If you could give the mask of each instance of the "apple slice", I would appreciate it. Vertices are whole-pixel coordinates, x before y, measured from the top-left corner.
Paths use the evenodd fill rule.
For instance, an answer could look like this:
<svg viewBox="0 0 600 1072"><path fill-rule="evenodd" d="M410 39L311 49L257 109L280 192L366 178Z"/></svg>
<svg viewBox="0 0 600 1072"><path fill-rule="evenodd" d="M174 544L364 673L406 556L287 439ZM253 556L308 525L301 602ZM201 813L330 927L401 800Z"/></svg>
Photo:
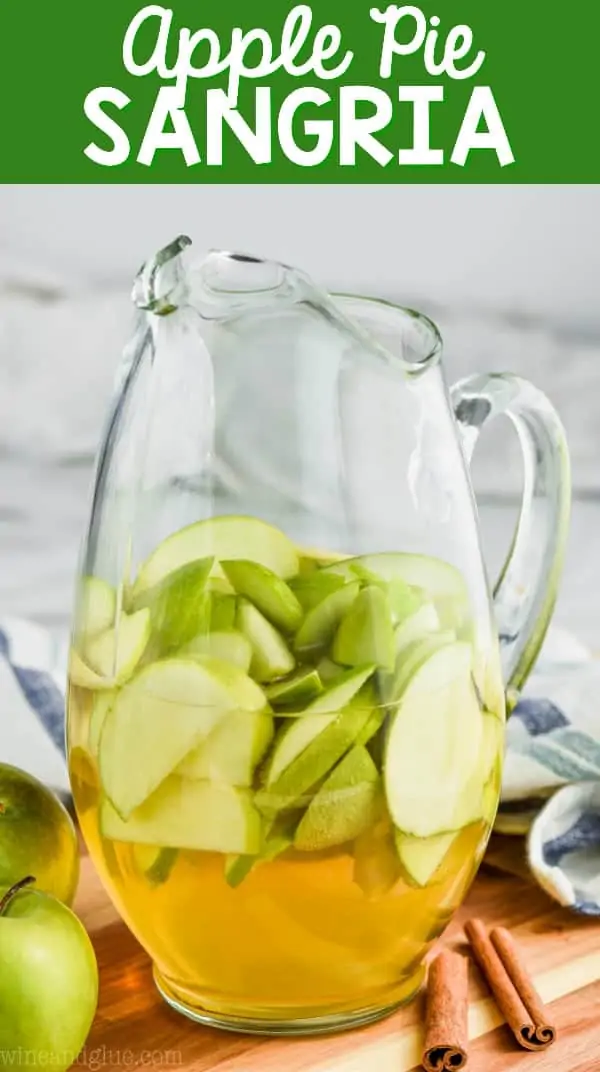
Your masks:
<svg viewBox="0 0 600 1072"><path fill-rule="evenodd" d="M357 737L356 742L357 745L365 745L371 741L380 730L384 722L387 712L385 708L377 705L375 696L373 696L371 713L363 728ZM376 757L379 762L379 755Z"/></svg>
<svg viewBox="0 0 600 1072"><path fill-rule="evenodd" d="M295 631L303 617L302 606L289 586L275 573L259 563L242 559L229 561L221 561L220 565L238 595L246 597L276 627L288 633Z"/></svg>
<svg viewBox="0 0 600 1072"><path fill-rule="evenodd" d="M412 644L440 630L439 616L432 602L422 602L416 610L403 618L395 629L394 634L394 642L397 656L401 655Z"/></svg>
<svg viewBox="0 0 600 1072"><path fill-rule="evenodd" d="M374 898L383 896L391 891L401 878L401 869L396 847L395 832L386 810L374 824L366 828L355 840L353 850L354 859L353 880L369 898Z"/></svg>
<svg viewBox="0 0 600 1072"><path fill-rule="evenodd" d="M367 586L359 593L340 623L333 643L332 654L335 662L350 666L358 666L371 663L382 669L391 671L394 667L395 653L394 632L389 601L384 591L376 586Z"/></svg>
<svg viewBox="0 0 600 1072"><path fill-rule="evenodd" d="M133 844L133 857L138 871L150 885L155 886L161 885L166 882L170 875L178 856L178 850L173 848L142 844Z"/></svg>
<svg viewBox="0 0 600 1072"><path fill-rule="evenodd" d="M233 664L246 673L249 669L252 657L252 648L246 637L239 631L231 629L224 631L202 633L196 636L179 650L179 655L208 655Z"/></svg>
<svg viewBox="0 0 600 1072"><path fill-rule="evenodd" d="M479 758L470 778L464 787L452 811L449 826L455 830L485 818L490 810L490 803L493 799L489 786L491 780L497 796L499 791L500 780L492 777L502 757L504 730L503 725L495 715L483 712L481 716L481 741Z"/></svg>
<svg viewBox="0 0 600 1072"><path fill-rule="evenodd" d="M265 788L258 793L256 799L257 806L267 815L295 806L299 806L305 795L323 778L354 743L368 721L372 710L368 703L362 702L360 692L344 709L335 714L307 714L286 726L277 739L265 775Z"/></svg>
<svg viewBox="0 0 600 1072"><path fill-rule="evenodd" d="M103 579L93 576L84 576L80 582L78 592L75 632L78 638L85 639L98 634L114 626L117 608L117 594L114 588Z"/></svg>
<svg viewBox="0 0 600 1072"><path fill-rule="evenodd" d="M140 568L134 587L134 597L155 585L170 573L191 561L210 556L220 559L249 559L265 566L284 579L292 577L298 572L299 562L295 547L285 534L271 525L257 518L231 515L219 517L193 523L168 537L159 545Z"/></svg>
<svg viewBox="0 0 600 1072"><path fill-rule="evenodd" d="M346 582L344 578L332 573L327 573L319 568L310 573L300 574L291 580L289 585L300 603L305 613L311 610L324 600L323 599L344 586Z"/></svg>
<svg viewBox="0 0 600 1072"><path fill-rule="evenodd" d="M350 609L360 590L360 583L357 581L346 584L330 593L307 613L302 624L298 630L295 640L295 650L302 658L317 658L328 648L343 617Z"/></svg>
<svg viewBox="0 0 600 1072"><path fill-rule="evenodd" d="M106 680L101 677L86 664L75 649L71 648L69 654L69 679L71 684L81 688L92 690L112 690L114 687L114 682L110 680Z"/></svg>
<svg viewBox="0 0 600 1072"><path fill-rule="evenodd" d="M366 585L379 587L387 597L394 626L398 625L403 619L415 613L427 598L426 593L420 588L410 585L398 576L390 580L386 580L363 564L362 560L354 559L349 576L355 575L362 580Z"/></svg>
<svg viewBox="0 0 600 1072"><path fill-rule="evenodd" d="M500 773L497 777L491 777L484 787L482 801L482 820L491 828L495 821L500 800L501 780Z"/></svg>
<svg viewBox="0 0 600 1072"><path fill-rule="evenodd" d="M359 692L374 672L375 668L374 664L368 664L353 669L342 671L316 699L304 710L311 715L337 712L347 705Z"/></svg>
<svg viewBox="0 0 600 1072"><path fill-rule="evenodd" d="M365 569L387 582L399 580L410 586L422 589L434 603L443 629L461 630L467 627L471 616L469 594L463 576L456 567L440 559L430 556L399 552L383 552L344 560L326 567L324 571L333 573L348 579L354 578Z"/></svg>
<svg viewBox="0 0 600 1072"><path fill-rule="evenodd" d="M472 649L468 643L454 642L438 648L423 662L406 683L396 709L391 717L385 745L384 770L385 789L389 812L396 826L405 833L424 838L456 828L453 814L459 805L462 794L477 771L481 771L482 717L472 683Z"/></svg>
<svg viewBox="0 0 600 1072"><path fill-rule="evenodd" d="M255 769L271 743L274 733L274 720L270 714L258 711L236 710L229 713L218 723L205 740L187 755L177 769L179 775L193 779L207 779L239 786L248 786L252 784Z"/></svg>
<svg viewBox="0 0 600 1072"><path fill-rule="evenodd" d="M104 722L108 713L113 706L116 699L117 693L116 689L98 692L94 697L89 726L88 745L89 751L92 756L96 757L98 753L100 737Z"/></svg>
<svg viewBox="0 0 600 1072"><path fill-rule="evenodd" d="M298 714L298 710L290 710L286 712L285 708L299 707L312 701L323 692L323 685L317 669L313 667L306 667L299 670L288 677L280 680L266 687L265 692L268 700L275 706L285 710L278 710L278 715L285 716L287 712L292 715Z"/></svg>
<svg viewBox="0 0 600 1072"><path fill-rule="evenodd" d="M269 712L270 708L264 692L258 684L247 674L234 664L213 656L196 654L192 657L182 657L192 659L226 689L234 707L248 711Z"/></svg>
<svg viewBox="0 0 600 1072"><path fill-rule="evenodd" d="M258 686L235 667L208 657L175 658L151 664L120 690L113 707L106 716L99 743L99 769L104 792L122 817L127 818L210 732L225 714L238 708L264 710L265 698Z"/></svg>
<svg viewBox="0 0 600 1072"><path fill-rule="evenodd" d="M146 606L150 612L152 625L153 643L161 653L166 654L189 641L199 630L207 609L206 586L215 558L207 557L190 562L171 572L154 586L141 592L134 598L133 607L136 611Z"/></svg>
<svg viewBox="0 0 600 1072"><path fill-rule="evenodd" d="M103 799L100 811L100 828L104 837L118 841L152 845L163 844L173 849L184 849L230 853L258 853L261 845L261 818L253 805L250 791L223 784L206 781L191 781L172 775L125 821L107 798Z"/></svg>
<svg viewBox="0 0 600 1072"><path fill-rule="evenodd" d="M445 631L425 636L403 647L398 656L394 673L390 675L380 673L379 680L382 697L385 704L394 704L399 700L404 690L412 678L423 664L437 651L443 647L452 644L456 641L456 633L449 631Z"/></svg>
<svg viewBox="0 0 600 1072"><path fill-rule="evenodd" d="M240 598L236 618L237 629L248 639L252 649L251 673L257 682L269 682L288 674L295 668L295 659L281 635L253 604Z"/></svg>
<svg viewBox="0 0 600 1072"><path fill-rule="evenodd" d="M292 720L278 733L265 770L264 779L267 787L276 785L279 779L285 771L306 749L310 744L322 734L324 730L337 720L338 711L327 715L322 714L316 715L305 714L304 717ZM270 796L268 793L264 798L265 804L269 804Z"/></svg>
<svg viewBox="0 0 600 1072"><path fill-rule="evenodd" d="M324 684L329 685L342 674L346 672L346 668L340 666L327 656L323 656L319 661L317 665L317 670Z"/></svg>
<svg viewBox="0 0 600 1072"><path fill-rule="evenodd" d="M237 608L237 600L234 594L225 593L211 588L209 583L210 612L209 617L210 630L217 632L225 632L234 628ZM207 631L208 625L204 630Z"/></svg>
<svg viewBox="0 0 600 1072"><path fill-rule="evenodd" d="M148 609L143 609L130 615L123 613L119 618L115 627L106 630L90 639L85 648L85 660L92 672L105 682L105 685L111 688L124 682L131 676L145 651L150 636L151 626L150 613ZM72 663L71 668L72 679L77 683L74 676ZM97 687L90 685L86 687Z"/></svg>
<svg viewBox="0 0 600 1072"><path fill-rule="evenodd" d="M396 836L396 845L399 859L403 869L410 880L418 886L423 887L433 880L458 833L454 830L424 838L411 836L398 832Z"/></svg>
<svg viewBox="0 0 600 1072"><path fill-rule="evenodd" d="M310 803L297 828L294 839L294 847L301 851L319 851L352 840L373 823L378 803L379 773L368 751L362 746L354 746L337 765L323 783Z"/></svg>
<svg viewBox="0 0 600 1072"><path fill-rule="evenodd" d="M230 887L235 888L246 878L257 865L274 860L291 846L293 842L293 836L285 833L269 833L264 836L264 844L259 855L227 855L224 872L227 883Z"/></svg>

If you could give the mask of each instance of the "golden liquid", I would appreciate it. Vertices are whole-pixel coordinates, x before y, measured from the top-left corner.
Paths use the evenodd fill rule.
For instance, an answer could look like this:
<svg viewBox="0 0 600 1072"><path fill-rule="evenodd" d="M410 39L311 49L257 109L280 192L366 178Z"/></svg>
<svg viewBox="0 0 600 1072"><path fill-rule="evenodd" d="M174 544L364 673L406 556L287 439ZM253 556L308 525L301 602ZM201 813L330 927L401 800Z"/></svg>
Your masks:
<svg viewBox="0 0 600 1072"><path fill-rule="evenodd" d="M352 845L319 853L288 851L281 857L256 867L237 888L231 888L224 878L224 858L221 854L179 850L164 882L152 882L140 864L137 846L106 840L99 833L98 810L100 787L96 764L86 748L92 693L73 686L69 694L70 768L74 797L86 842L100 874L118 910L154 962L164 987L190 1007L225 1017L277 1021L361 1013L389 1007L411 996L419 985L422 959L464 896L484 850L489 828L481 821L460 831L428 887L418 888L401 879L388 892L366 894L354 880Z"/></svg>
<svg viewBox="0 0 600 1072"><path fill-rule="evenodd" d="M350 843L326 851L310 853L291 849L270 862L261 862L233 889L224 878L224 854L172 849L171 867L157 881L148 874L148 847L105 839L99 829L100 779L96 762L89 751L89 722L95 694L86 689L71 685L68 704L71 783L83 833L99 873L117 909L154 962L161 989L190 1010L228 1025L277 1031L305 1019L328 1026L369 1019L412 996L421 982L424 956L460 904L481 860L490 830L489 822L479 821L459 831L427 887L419 887L402 877L394 850L391 875L370 884L356 882L356 848ZM477 656L476 686L483 706L502 720L504 700L496 650ZM320 552L302 550L301 572L309 572L328 559ZM499 795L501 771L500 755L493 769ZM376 842L379 831L376 821L372 833ZM465 624L466 638L471 636L470 626Z"/></svg>

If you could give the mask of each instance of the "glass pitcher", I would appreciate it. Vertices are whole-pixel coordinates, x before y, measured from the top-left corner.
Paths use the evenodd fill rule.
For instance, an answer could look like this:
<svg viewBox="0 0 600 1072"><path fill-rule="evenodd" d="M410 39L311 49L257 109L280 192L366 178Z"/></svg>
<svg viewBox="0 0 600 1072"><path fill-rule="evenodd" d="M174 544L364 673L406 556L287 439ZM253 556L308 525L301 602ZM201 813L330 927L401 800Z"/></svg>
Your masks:
<svg viewBox="0 0 600 1072"><path fill-rule="evenodd" d="M543 639L555 598L568 523L569 473L565 438L555 411L540 391L511 375L476 376L446 391L438 329L423 315L381 301L320 292L304 274L283 265L220 251L188 264L189 240L181 237L142 268L133 291L139 316L101 448L77 594L70 667L68 734L72 787L82 830L103 882L123 918L153 960L156 986L169 1004L204 1024L265 1033L305 1033L350 1027L377 1019L412 997L422 983L425 956L465 895L485 848L499 797L506 694L512 703ZM524 497L517 532L492 602L486 578L467 463L481 428L496 414L508 415L517 429L524 455Z"/></svg>

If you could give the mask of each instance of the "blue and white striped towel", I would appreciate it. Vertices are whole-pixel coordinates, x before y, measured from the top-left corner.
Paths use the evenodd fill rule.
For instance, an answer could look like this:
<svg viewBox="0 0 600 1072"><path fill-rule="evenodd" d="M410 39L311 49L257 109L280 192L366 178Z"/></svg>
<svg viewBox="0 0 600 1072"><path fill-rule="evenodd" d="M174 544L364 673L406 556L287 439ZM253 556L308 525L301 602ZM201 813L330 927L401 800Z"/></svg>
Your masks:
<svg viewBox="0 0 600 1072"><path fill-rule="evenodd" d="M600 661L566 632L551 629L533 674L508 724L502 802L496 828L502 833L527 834L529 865L538 882L560 903L580 912L600 915ZM64 752L64 696L67 644L57 644L43 628L16 619L0 621L0 754L3 760L23 767L60 792L69 792Z"/></svg>

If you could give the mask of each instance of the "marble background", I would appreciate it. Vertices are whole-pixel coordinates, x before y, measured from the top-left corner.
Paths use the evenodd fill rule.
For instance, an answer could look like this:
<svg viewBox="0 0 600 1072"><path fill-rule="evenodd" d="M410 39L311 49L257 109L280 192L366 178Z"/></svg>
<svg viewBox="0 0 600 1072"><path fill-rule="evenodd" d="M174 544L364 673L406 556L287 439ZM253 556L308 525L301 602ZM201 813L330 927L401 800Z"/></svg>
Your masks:
<svg viewBox="0 0 600 1072"><path fill-rule="evenodd" d="M385 296L428 312L439 324L445 339L447 376L450 381L477 369L509 369L530 378L547 392L562 414L571 447L575 490L572 535L557 619L600 648L599 582L600 508L600 197L597 186L333 187L3 186L0 190L0 614L22 614L59 628L67 623L78 542L87 508L91 466L120 351L130 325L128 294L131 278L144 257L181 231L191 234L200 250L213 246L256 252L302 266L326 287ZM483 438L473 466L491 574L498 568L515 519L521 471L515 442L500 423Z"/></svg>

